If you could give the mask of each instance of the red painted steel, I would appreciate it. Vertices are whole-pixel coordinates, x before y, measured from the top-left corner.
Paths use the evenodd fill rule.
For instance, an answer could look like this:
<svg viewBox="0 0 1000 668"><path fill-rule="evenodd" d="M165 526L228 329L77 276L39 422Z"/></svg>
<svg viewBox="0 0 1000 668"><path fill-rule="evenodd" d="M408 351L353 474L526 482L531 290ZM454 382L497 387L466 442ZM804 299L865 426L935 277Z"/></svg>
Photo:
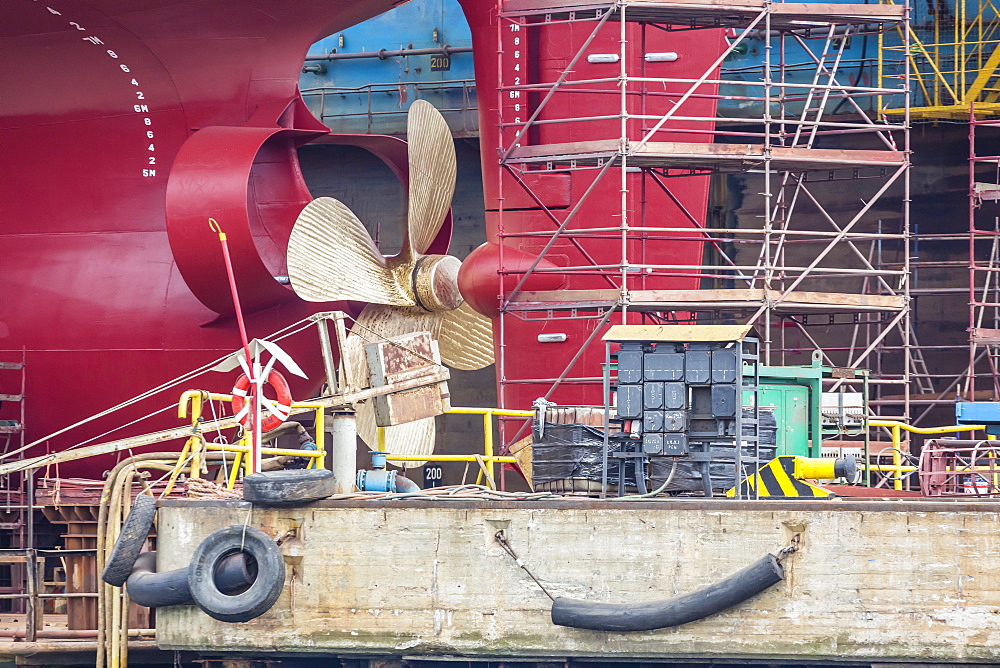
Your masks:
<svg viewBox="0 0 1000 668"><path fill-rule="evenodd" d="M250 336L264 336L329 305L305 304L271 277L284 272L284 249L294 217L310 197L298 168L294 147L328 132L302 105L296 88L303 57L315 40L391 8L398 0L198 0L182 3L166 0L13 0L5 4L0 29L0 147L7 166L0 178L0 359L26 353L28 371L26 428L29 440L42 437L240 347L221 252L206 219L216 217L229 234ZM171 392L48 443L29 454L68 447L176 401ZM281 342L312 378L292 385L293 396L306 397L318 388L322 373L313 329ZM107 459L68 466L57 473L96 477L109 466ZM191 383L225 391L234 382L229 374L210 374ZM167 410L143 429L177 424ZM394 141L364 137L358 143L383 148ZM397 148L393 165L405 167L405 150ZM435 243L447 248L450 225ZM8 405L0 417L13 416ZM137 432L136 426L113 436Z"/></svg>
<svg viewBox="0 0 1000 668"><path fill-rule="evenodd" d="M271 277L284 273L284 250L295 215L310 198L295 159L295 147L306 141L356 144L372 151L405 177L405 151L397 139L332 136L305 110L297 91L298 74L309 45L320 38L391 8L399 0L192 0L7 0L0 27L0 145L7 167L0 179L0 357L27 357L27 432L29 440L42 437L239 347L220 251L206 219L216 217L232 239L235 276L247 309L249 336L263 336L331 305L304 304ZM499 110L493 94L479 94L488 238L496 242L501 174L497 164ZM486 0L463 0L474 36L478 90L497 89L496 6ZM566 357L535 343L535 335L552 324L525 323L512 328L522 354L507 372L511 379L559 374ZM174 402L177 396L161 396L38 447L32 454L69 447ZM538 79L550 78L582 37L569 26L547 28L538 45ZM312 329L281 342L311 377L308 382L292 381L292 396L305 397L318 388L323 371ZM587 176L563 174L532 178L532 189L546 206L565 207L588 185ZM506 206L522 209L508 231L549 229L552 224L533 199L507 181ZM716 52L685 32L662 37L695 68ZM576 264L585 253L603 262L606 250L599 245L560 248L557 254ZM707 181L678 194L690 212L703 212ZM108 461L78 463L51 474L97 477ZM596 198L587 216L612 217L618 194ZM221 390L231 386L232 377L211 373L190 383ZM648 188L637 195L666 212L675 206ZM523 406L540 391L533 386L508 397L507 405ZM558 401L598 400L590 389L561 392ZM677 243L654 251L663 254L700 252L700 245ZM177 423L168 409L156 420L142 424L143 430ZM451 234L450 220L429 252L444 252ZM599 277L573 278L572 288L603 283ZM595 372L596 354L586 353L579 368ZM570 324L574 342L586 336L586 325ZM587 103L601 109L609 96L595 94ZM538 252L538 240L516 246L527 253ZM599 48L612 48L610 35ZM114 437L138 431L132 426Z"/></svg>
<svg viewBox="0 0 1000 668"><path fill-rule="evenodd" d="M517 237L522 232L553 231L595 180L595 171L523 175L524 186L499 164L498 158L512 141L519 128L509 124L501 134L500 125L526 121L546 92L495 95L503 66L503 85L555 82L593 31L594 22L545 24L513 30L509 21L499 20L494 3L460 0L472 28L479 107L487 240L506 245L502 265L497 251L466 259L463 276L476 275L475 287L463 293L473 305L495 304L501 287L497 272L506 275L504 284L509 292L526 269L524 257L536 257L550 239L543 236ZM600 379L604 352L598 336L571 367L567 367L598 325L596 320L555 320L539 314L531 321L505 315L504 379L497 378L502 406L527 410L535 398L545 396L563 405L603 404ZM709 177L669 179L672 197L649 176L628 174L628 209L636 225L690 227L693 232L672 234L673 239L646 239L637 234L629 244L629 256L648 263L698 265L705 242L696 230L706 217ZM631 75L697 79L724 48L723 31L668 31L626 24ZM573 86L583 92L555 95L538 118L543 121L588 116L618 116L621 102L614 83ZM559 239L542 260L559 266L619 265L622 244L611 234L608 239ZM523 146L621 137L619 119L537 125L520 140ZM619 172L612 170L597 187L567 229L617 226L621 209ZM689 84L658 84L629 94L627 105L630 114L664 114ZM558 278L563 289L613 288L616 272L571 270L560 274L533 274L529 280ZM699 277L662 272L633 281L632 289L698 288ZM619 23L612 18L586 49L586 54L618 54L620 47ZM697 124L690 121L673 121L653 137L654 141L711 141L710 135L683 132ZM618 63L589 63L584 56L574 67L574 80L619 76ZM694 97L685 104L685 116L714 117L715 99ZM646 63L645 52L678 52L676 62ZM637 137L654 122L631 119L628 136ZM540 343L539 334L566 334L565 343ZM569 377L553 391L552 378ZM700 93L714 92L712 86L702 86Z"/></svg>

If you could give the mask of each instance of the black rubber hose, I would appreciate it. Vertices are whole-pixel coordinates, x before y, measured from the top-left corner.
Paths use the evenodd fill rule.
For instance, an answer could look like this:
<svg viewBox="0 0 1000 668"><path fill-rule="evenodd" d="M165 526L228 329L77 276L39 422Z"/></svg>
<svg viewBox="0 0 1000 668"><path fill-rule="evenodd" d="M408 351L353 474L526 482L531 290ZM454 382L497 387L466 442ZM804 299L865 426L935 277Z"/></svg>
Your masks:
<svg viewBox="0 0 1000 668"><path fill-rule="evenodd" d="M702 484L704 496L711 498L713 495L713 484L710 473L710 463L706 461L701 463Z"/></svg>
<svg viewBox="0 0 1000 668"><path fill-rule="evenodd" d="M734 606L767 589L784 578L783 567L773 555L769 554L756 562L719 582L695 592L670 599L641 604L617 604L599 603L559 597L554 600L551 613L552 622L556 625L601 631L646 631L676 626L707 617Z"/></svg>
<svg viewBox="0 0 1000 668"><path fill-rule="evenodd" d="M193 602L188 584L188 567L160 573L156 572L156 552L146 552L139 555L135 563L132 573L127 580L126 586L129 597L139 605L152 608L175 605L185 605Z"/></svg>
<svg viewBox="0 0 1000 668"><path fill-rule="evenodd" d="M160 573L156 572L156 552L144 552L137 557L133 570L126 583L127 592L132 600L138 604L150 608L190 604L194 603L189 586L189 567ZM256 576L254 563L247 564L248 560L243 553L236 553L224 559L219 565L215 574L216 583L220 590L227 593L233 592L252 584Z"/></svg>
<svg viewBox="0 0 1000 668"><path fill-rule="evenodd" d="M642 462L637 456L633 461L632 469L635 474L635 487L639 494L646 494L650 491L646 489L646 467L642 466Z"/></svg>

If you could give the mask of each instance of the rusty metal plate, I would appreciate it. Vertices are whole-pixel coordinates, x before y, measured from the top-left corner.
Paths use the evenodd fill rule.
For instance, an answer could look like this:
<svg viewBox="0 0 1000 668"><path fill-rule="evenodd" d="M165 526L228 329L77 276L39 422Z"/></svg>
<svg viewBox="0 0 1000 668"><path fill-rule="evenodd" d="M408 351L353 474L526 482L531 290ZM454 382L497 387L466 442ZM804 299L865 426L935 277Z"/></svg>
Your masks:
<svg viewBox="0 0 1000 668"><path fill-rule="evenodd" d="M346 341L344 357L348 382L352 387L366 387L371 384L364 345L414 332L428 331L434 336L440 328L440 315L428 313L420 309L393 307L370 303L357 318ZM385 428L386 450L391 453L419 456L430 454L434 449L436 431L434 418L426 418ZM375 408L374 400L355 405L358 435L373 450L377 448ZM410 468L422 466L424 462L401 462L389 459L392 464ZM442 383L438 392L447 395L447 384Z"/></svg>

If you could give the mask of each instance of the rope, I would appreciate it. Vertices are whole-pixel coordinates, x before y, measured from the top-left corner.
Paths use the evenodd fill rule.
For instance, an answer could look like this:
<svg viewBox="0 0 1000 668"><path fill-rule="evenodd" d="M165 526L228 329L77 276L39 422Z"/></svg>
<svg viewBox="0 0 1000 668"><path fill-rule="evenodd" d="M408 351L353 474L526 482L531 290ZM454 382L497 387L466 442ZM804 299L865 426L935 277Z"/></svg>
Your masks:
<svg viewBox="0 0 1000 668"><path fill-rule="evenodd" d="M554 602L555 598L552 595L528 568L526 564L519 558L510 545L506 538L504 529L501 529L495 533L495 540L508 555L512 557L517 565L526 572L548 598Z"/></svg>
<svg viewBox="0 0 1000 668"><path fill-rule="evenodd" d="M213 442L225 445L229 442L222 433L221 429L218 425L219 419L216 410L216 402L210 396L208 402L212 415L213 421L216 425L217 436L213 438ZM223 455L222 460L222 472L224 481L229 481L227 451L222 450Z"/></svg>
<svg viewBox="0 0 1000 668"><path fill-rule="evenodd" d="M234 489L229 489L223 485L207 480L195 478L191 478L185 482L185 486L188 497L195 498L211 498L234 499L242 499L242 491Z"/></svg>
<svg viewBox="0 0 1000 668"><path fill-rule="evenodd" d="M108 409L84 419L10 452L0 454L0 461L7 459L36 446L50 439L68 432L79 427L145 400L155 395L183 384L200 375L232 356L230 352L194 370L190 371ZM270 341L279 341L312 327L314 322L305 317L266 337ZM82 443L63 449L65 450L79 447Z"/></svg>

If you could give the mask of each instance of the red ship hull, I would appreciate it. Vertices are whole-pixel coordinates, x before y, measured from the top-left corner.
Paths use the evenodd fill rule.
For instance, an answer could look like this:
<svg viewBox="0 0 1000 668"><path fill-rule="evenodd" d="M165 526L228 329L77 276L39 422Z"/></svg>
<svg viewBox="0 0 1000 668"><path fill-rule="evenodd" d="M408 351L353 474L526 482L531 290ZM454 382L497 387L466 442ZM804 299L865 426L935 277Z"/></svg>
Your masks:
<svg viewBox="0 0 1000 668"><path fill-rule="evenodd" d="M26 436L31 442L234 350L238 345L218 243L205 222L214 216L229 233L251 335L264 336L332 305L305 304L272 278L285 273L284 251L295 216L311 198L299 170L294 148L308 141L337 141L302 106L296 86L304 54L317 39L390 9L397 0L336 1L208 0L180 3L164 0L10 0L0 32L0 144L8 166L0 182L0 361L27 361ZM551 226L541 210L502 181L495 150L504 144L499 127L496 7L493 2L463 0L474 38L488 238L497 241L501 192L506 187L505 208L522 210L506 220L507 231ZM520 348L501 369L507 380L558 376L572 351L556 354L535 339L549 324L524 322L509 325L505 335ZM174 390L37 446L29 455L67 448L170 405L178 395ZM551 80L566 52L584 38L567 26L550 28L537 45L539 80ZM294 396L307 396L319 388L321 368L311 330L281 342L311 377L293 388ZM538 187L558 206L587 187L588 175L547 176ZM685 33L672 33L669 49L692 54L684 67L696 69L714 54ZM505 385L501 402L520 409L548 390L548 384ZM594 383L566 383L550 398L563 403L600 402ZM687 210L703 215L708 181L692 181L679 196ZM104 460L78 462L53 474L93 477L108 467ZM176 423L168 409L157 418L114 432L115 438ZM589 216L612 217L619 200L603 195L594 200ZM594 375L601 355L597 345L578 362L581 375ZM230 379L212 373L187 385L223 390ZM570 341L580 344L594 324L571 322ZM603 283L601 277L560 277L575 289ZM659 248L666 255L701 253L699 243ZM597 246L583 250L599 263L610 259L607 249ZM652 206L674 207L661 193L644 193ZM451 231L447 224L435 245L441 252ZM611 36L603 36L594 47L612 49ZM7 404L0 417L15 417L16 407ZM549 137L538 141L571 141L573 136ZM671 284L676 288L695 283L690 277ZM542 242L518 246L537 253ZM566 253L565 262L577 263L576 250ZM596 99L595 112L612 102Z"/></svg>
<svg viewBox="0 0 1000 668"><path fill-rule="evenodd" d="M294 147L327 131L298 106L298 73L308 47L319 38L392 8L394 0L349 1L307 0L300 2L218 0L178 3L165 0L16 0L5 7L0 37L0 142L7 167L0 181L0 361L27 361L26 434L29 442L89 416L237 348L238 334L222 300L228 291L217 240L207 227L206 218L214 215L235 240L236 276L249 311L251 335L267 335L325 306L304 303L270 277L284 273L284 247L295 216L311 198L298 168ZM177 400L175 391L48 442L29 454L68 447ZM311 381L294 388L300 397L319 388L314 337L303 334L283 343L310 374ZM64 475L98 475L107 462L82 462L59 472ZM191 383L223 389L229 379L217 375ZM168 411L161 421L143 422L141 429L176 423ZM187 154L185 174L171 172L181 153ZM6 405L3 417L16 417L16 406Z"/></svg>

